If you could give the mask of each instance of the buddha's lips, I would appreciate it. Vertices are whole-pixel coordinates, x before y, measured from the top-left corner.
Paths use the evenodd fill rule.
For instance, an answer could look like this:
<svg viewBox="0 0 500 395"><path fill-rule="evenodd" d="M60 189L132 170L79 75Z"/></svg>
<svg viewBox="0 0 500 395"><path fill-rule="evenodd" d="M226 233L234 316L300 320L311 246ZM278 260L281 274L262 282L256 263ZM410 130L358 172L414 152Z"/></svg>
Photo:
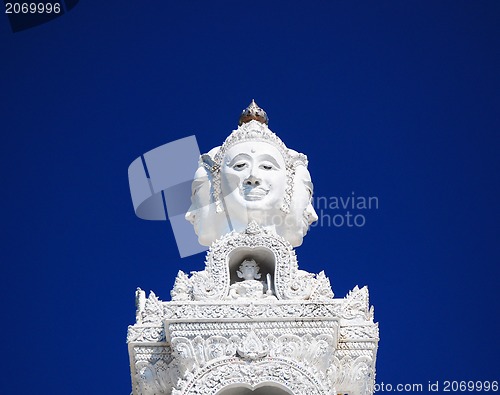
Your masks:
<svg viewBox="0 0 500 395"><path fill-rule="evenodd" d="M262 187L244 187L243 190L243 197L247 200L251 201L255 200L259 200L263 198L269 193L269 189L266 189Z"/></svg>

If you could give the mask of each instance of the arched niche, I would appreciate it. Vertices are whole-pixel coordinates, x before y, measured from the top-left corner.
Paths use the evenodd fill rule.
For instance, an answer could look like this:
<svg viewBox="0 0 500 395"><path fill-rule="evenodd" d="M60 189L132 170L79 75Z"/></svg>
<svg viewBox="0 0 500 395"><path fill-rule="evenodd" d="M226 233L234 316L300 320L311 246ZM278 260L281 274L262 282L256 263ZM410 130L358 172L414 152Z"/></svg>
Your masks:
<svg viewBox="0 0 500 395"><path fill-rule="evenodd" d="M204 295L198 300L207 299L213 300L224 299L229 293L230 284L240 280L235 273L246 256L256 256L262 275L261 280L265 282L267 273L271 273L273 294L279 299L305 299L301 295L296 296L291 288L297 276L298 265L293 247L286 240L272 232L259 227L256 223L252 222L243 233L231 232L215 242L208 251L206 261L206 269L209 279L202 278L204 288L206 283L212 284L210 295Z"/></svg>
<svg viewBox="0 0 500 395"><path fill-rule="evenodd" d="M263 247L256 247L252 248L248 247L237 247L228 254L228 264L230 276L230 284L241 281L237 274L239 267L244 260L254 260L258 265L260 269L259 273L261 274L260 281L267 282L267 274L271 274L271 288L274 294L274 283L276 260L274 253L269 248Z"/></svg>

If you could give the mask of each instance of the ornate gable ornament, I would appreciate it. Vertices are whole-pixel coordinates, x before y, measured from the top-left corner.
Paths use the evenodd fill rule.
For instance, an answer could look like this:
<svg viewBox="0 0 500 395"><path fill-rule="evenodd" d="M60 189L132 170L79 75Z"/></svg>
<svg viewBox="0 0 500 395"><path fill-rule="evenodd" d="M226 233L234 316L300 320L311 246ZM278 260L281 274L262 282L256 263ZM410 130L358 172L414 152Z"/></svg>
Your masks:
<svg viewBox="0 0 500 395"><path fill-rule="evenodd" d="M265 274L270 274L273 280L271 287L271 295L262 295L263 300L269 296L279 300L306 300L327 301L333 298L329 280L323 272L315 275L299 270L295 251L288 242L281 237L258 226L255 222L251 222L243 233L231 232L214 243L207 253L205 270L200 272L192 272L189 278L184 272L179 271L171 295L173 301L185 301L190 300L205 301L226 300L230 298L231 269L235 269L236 264L253 253L260 258L259 262L264 266Z"/></svg>
<svg viewBox="0 0 500 395"><path fill-rule="evenodd" d="M214 238L206 255L204 270L187 273L179 270L170 294L171 301L162 301L152 292L147 296L140 288L136 292L136 323L128 328L127 340L129 352L133 395L235 395L246 389L264 388L272 392L281 391L295 395L335 395L339 393L354 395L370 395L374 393L375 363L379 337L378 326L374 320L367 287L356 287L344 298L335 298L328 278L323 271L318 274L300 270L294 248L297 234L301 241L314 217L310 197L312 189L307 169L307 157L286 147L282 140L269 130L267 114L254 101L241 115L238 129L232 132L221 147L201 156L200 165L208 175L209 188L205 188L203 199L217 202L217 212L200 207L193 210L196 221L205 221L208 227L229 214L221 198L221 177L228 167L226 161L231 161L231 170L237 177L235 196L252 212L245 227L224 230ZM281 208L273 211L279 220L290 220L285 228L277 223L267 221L260 211L269 210L270 196L283 196ZM242 152L242 161L226 157L235 147ZM281 185L276 173L287 179ZM271 189L277 184L284 186L282 190ZM202 232L207 228L198 224L197 231ZM285 169L279 168L279 163L285 163ZM259 146L256 142L267 143Z"/></svg>

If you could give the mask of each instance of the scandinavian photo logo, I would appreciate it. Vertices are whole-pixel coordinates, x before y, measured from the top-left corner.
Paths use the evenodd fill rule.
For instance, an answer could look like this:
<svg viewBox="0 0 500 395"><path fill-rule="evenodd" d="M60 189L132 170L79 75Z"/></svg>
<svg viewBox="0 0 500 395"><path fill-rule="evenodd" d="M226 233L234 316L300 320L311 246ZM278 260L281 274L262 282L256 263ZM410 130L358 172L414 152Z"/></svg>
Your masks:
<svg viewBox="0 0 500 395"><path fill-rule="evenodd" d="M313 206L317 212L318 220L314 223L310 227L320 226L318 227L339 227L359 228L364 227L367 222L368 211L379 210L379 198L376 196L369 196L357 195L353 190L349 196L323 196L313 197Z"/></svg>

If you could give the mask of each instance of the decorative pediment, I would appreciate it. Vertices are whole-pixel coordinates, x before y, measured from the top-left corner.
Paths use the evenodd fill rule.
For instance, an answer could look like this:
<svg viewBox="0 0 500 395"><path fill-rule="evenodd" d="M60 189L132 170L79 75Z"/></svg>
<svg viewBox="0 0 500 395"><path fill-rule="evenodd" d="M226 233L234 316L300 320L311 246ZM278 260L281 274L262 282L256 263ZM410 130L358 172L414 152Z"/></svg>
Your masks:
<svg viewBox="0 0 500 395"><path fill-rule="evenodd" d="M265 298L271 296L275 299L282 300L331 300L333 296L329 281L323 271L317 275L303 271L298 269L298 264L294 249L286 240L272 232L261 227L255 222L251 222L243 233L233 231L215 242L209 250L206 257L206 267L204 271L192 272L190 278L180 270L171 293L173 301L210 301L230 299L230 286L239 280L235 274L239 265L245 260L250 259L257 262L262 277L265 291L259 293L254 291L254 299Z"/></svg>

